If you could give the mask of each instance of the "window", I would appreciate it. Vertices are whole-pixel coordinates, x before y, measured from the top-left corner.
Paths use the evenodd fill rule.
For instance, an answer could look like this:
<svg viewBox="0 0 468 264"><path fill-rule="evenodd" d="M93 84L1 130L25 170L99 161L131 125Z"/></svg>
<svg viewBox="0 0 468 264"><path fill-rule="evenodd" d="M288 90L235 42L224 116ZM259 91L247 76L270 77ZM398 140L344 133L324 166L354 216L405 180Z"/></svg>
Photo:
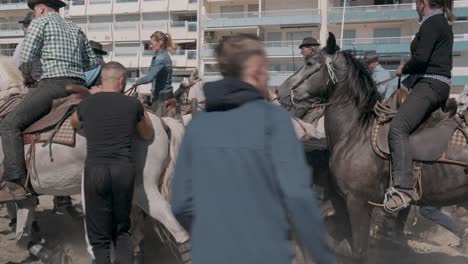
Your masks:
<svg viewBox="0 0 468 264"><path fill-rule="evenodd" d="M355 39L356 37L356 30L344 30L343 33L343 39Z"/></svg>
<svg viewBox="0 0 468 264"><path fill-rule="evenodd" d="M267 42L265 43L267 47L281 47L282 33L283 32L267 32L266 34L266 38L265 38Z"/></svg>
<svg viewBox="0 0 468 264"><path fill-rule="evenodd" d="M374 29L374 33L375 43L378 44L399 43L400 41L401 33L401 29L399 28L383 28L379 29Z"/></svg>
<svg viewBox="0 0 468 264"><path fill-rule="evenodd" d="M292 40L302 41L304 38L308 37L312 37L312 32L310 31L299 31L295 32L287 32L287 40L291 40L292 37Z"/></svg>
<svg viewBox="0 0 468 264"><path fill-rule="evenodd" d="M258 16L259 6L258 4L249 4L248 7L248 17L256 17Z"/></svg>
<svg viewBox="0 0 468 264"><path fill-rule="evenodd" d="M242 5L237 5L235 6L222 6L220 7L221 15L222 18L240 18L244 17L244 6Z"/></svg>

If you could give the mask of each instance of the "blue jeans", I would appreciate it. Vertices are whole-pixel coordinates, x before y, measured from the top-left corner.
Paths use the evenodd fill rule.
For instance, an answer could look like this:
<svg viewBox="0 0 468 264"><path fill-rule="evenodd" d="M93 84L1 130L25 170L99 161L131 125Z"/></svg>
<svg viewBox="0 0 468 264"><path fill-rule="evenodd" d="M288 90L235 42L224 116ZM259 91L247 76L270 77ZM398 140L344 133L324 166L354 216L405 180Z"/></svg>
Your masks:
<svg viewBox="0 0 468 264"><path fill-rule="evenodd" d="M420 207L420 214L426 218L442 226L454 234L461 238L465 235L465 230L459 226L449 217L445 214L441 212L438 208L430 206L422 206L424 207Z"/></svg>

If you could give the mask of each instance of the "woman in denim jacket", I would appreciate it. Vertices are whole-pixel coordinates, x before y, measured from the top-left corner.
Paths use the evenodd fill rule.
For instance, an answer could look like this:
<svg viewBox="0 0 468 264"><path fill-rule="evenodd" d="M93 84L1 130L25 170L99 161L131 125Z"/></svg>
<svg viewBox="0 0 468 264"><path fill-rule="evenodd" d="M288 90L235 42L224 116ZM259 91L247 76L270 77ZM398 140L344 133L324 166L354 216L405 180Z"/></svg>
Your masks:
<svg viewBox="0 0 468 264"><path fill-rule="evenodd" d="M149 71L147 75L136 80L132 87L134 88L143 84L152 83L151 94L153 103L159 99L164 100L172 97L172 61L169 54L174 51L174 45L170 33L164 33L160 31L156 31L150 36L151 48L154 53Z"/></svg>

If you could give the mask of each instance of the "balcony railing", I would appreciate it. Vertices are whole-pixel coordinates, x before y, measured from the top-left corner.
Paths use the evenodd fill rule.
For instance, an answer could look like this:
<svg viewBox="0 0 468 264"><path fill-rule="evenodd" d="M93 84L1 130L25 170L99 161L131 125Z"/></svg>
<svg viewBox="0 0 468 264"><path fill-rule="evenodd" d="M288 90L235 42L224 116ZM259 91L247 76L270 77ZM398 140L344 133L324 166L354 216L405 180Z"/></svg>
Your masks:
<svg viewBox="0 0 468 264"><path fill-rule="evenodd" d="M222 13L210 13L206 15L206 19L218 19L222 18L235 19L245 18L262 17L270 17L293 16L311 16L320 14L320 9L304 9L296 10L290 9L288 10L278 10L262 11L244 12Z"/></svg>
<svg viewBox="0 0 468 264"><path fill-rule="evenodd" d="M22 25L18 23L0 23L0 30L9 31L13 31L22 30Z"/></svg>
<svg viewBox="0 0 468 264"><path fill-rule="evenodd" d="M13 56L15 49L0 49L0 55L3 56Z"/></svg>
<svg viewBox="0 0 468 264"><path fill-rule="evenodd" d="M72 0L71 2L70 0L70 5L73 6L81 6L85 5L85 0Z"/></svg>
<svg viewBox="0 0 468 264"><path fill-rule="evenodd" d="M183 27L185 27L187 22L185 21L174 21L170 23L170 27L178 28Z"/></svg>
<svg viewBox="0 0 468 264"><path fill-rule="evenodd" d="M138 2L138 0L116 0L116 3L134 3Z"/></svg>
<svg viewBox="0 0 468 264"><path fill-rule="evenodd" d="M389 11L414 10L415 8L415 3L410 3L412 4L403 4L381 5L376 5L356 6L352 6L346 7L346 13L355 13L368 12ZM341 14L343 11L343 7L332 7L329 11L330 14Z"/></svg>
<svg viewBox="0 0 468 264"><path fill-rule="evenodd" d="M295 40L289 41L291 40L288 40L284 41L265 41L263 42L266 48L276 48L293 47L298 47L302 42L302 40Z"/></svg>
<svg viewBox="0 0 468 264"><path fill-rule="evenodd" d="M88 24L87 28L88 32L103 31L110 31L111 29L111 25L109 24Z"/></svg>
<svg viewBox="0 0 468 264"><path fill-rule="evenodd" d="M343 39L343 44L347 45L368 44L389 44L410 43L413 38L413 36L403 36L401 37L392 37L372 38L359 38L347 39ZM340 40L341 39L336 40L339 42Z"/></svg>
<svg viewBox="0 0 468 264"><path fill-rule="evenodd" d="M191 32L197 32L197 22L188 22L188 31Z"/></svg>
<svg viewBox="0 0 468 264"><path fill-rule="evenodd" d="M298 47L302 42L302 40L297 40L289 41L291 40L286 40L284 41L263 41L264 44L266 48L285 48ZM218 43L205 43L204 46L206 48L211 49L215 48Z"/></svg>
<svg viewBox="0 0 468 264"><path fill-rule="evenodd" d="M119 31L137 31L138 29L138 23L117 23L115 24L114 25L114 30Z"/></svg>
<svg viewBox="0 0 468 264"><path fill-rule="evenodd" d="M190 60L197 60L197 52L194 50L188 50L187 53L187 59Z"/></svg>
<svg viewBox="0 0 468 264"><path fill-rule="evenodd" d="M25 3L24 4L28 2L28 0L0 0L0 5L14 5L21 4Z"/></svg>
<svg viewBox="0 0 468 264"><path fill-rule="evenodd" d="M152 31L156 30L161 29L166 32L167 24L166 22L162 22L158 21L159 22L151 21L143 21L145 22L141 22L141 26L143 30L152 30Z"/></svg>
<svg viewBox="0 0 468 264"><path fill-rule="evenodd" d="M115 56L113 57L134 57L138 56L138 51L127 50L123 50L121 51L115 50L113 55Z"/></svg>
<svg viewBox="0 0 468 264"><path fill-rule="evenodd" d="M92 5L108 4L111 4L112 2L112 0L89 0L89 4Z"/></svg>

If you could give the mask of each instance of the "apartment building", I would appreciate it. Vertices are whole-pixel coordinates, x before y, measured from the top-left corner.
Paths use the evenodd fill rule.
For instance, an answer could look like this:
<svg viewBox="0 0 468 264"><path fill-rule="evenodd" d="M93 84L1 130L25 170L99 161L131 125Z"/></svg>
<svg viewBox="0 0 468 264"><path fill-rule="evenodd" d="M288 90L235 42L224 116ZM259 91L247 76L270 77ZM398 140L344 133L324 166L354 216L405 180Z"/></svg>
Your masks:
<svg viewBox="0 0 468 264"><path fill-rule="evenodd" d="M218 0L204 0L200 7L201 31L201 58L200 65L206 79L212 80L220 78L213 55L213 44L222 36L240 32L256 34L264 40L270 62L271 79L270 86L278 86L304 63L298 48L302 38L312 36L324 43L326 39L325 32L330 31L334 33L344 49L354 50L358 53L366 51L375 50L380 54L382 63L388 70L393 71L403 62L409 58L410 43L419 26L414 0L347 0L344 8L345 0L242 0L238 1ZM455 37L454 51L453 92L460 91L468 80L468 1L462 0L455 0L455 12L457 19L453 26ZM342 21L344 17L344 26L342 29Z"/></svg>
<svg viewBox="0 0 468 264"><path fill-rule="evenodd" d="M128 83L132 83L135 79L147 74L152 58L152 51L150 51L150 35L157 30L171 33L173 39L177 46L177 50L172 55L174 70L174 86L177 87L179 82L197 66L198 12L198 0L71 0L62 11L62 15L68 20L73 22L80 26L90 39L100 42L108 53L104 61L114 60L121 63L129 69L129 76ZM0 0L0 43L0 50L3 55L11 55L17 43L23 36L21 25L17 23L28 11L26 0ZM142 90L148 90L151 85L145 85Z"/></svg>

